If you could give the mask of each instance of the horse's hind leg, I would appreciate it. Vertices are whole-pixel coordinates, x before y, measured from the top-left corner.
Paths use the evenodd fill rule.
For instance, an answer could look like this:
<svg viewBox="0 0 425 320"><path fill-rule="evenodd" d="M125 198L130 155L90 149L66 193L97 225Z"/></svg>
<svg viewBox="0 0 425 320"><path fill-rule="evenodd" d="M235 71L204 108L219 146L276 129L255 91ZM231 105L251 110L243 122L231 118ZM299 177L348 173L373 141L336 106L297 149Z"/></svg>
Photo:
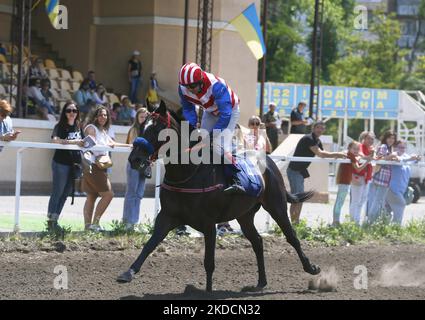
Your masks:
<svg viewBox="0 0 425 320"><path fill-rule="evenodd" d="M170 217L160 212L156 218L153 233L151 237L143 248L140 254L136 260L131 266L129 270L121 274L117 279L118 282L130 282L133 278L136 273L138 273L142 265L146 259L163 239L166 237L170 230L176 227L177 223L173 223Z"/></svg>
<svg viewBox="0 0 425 320"><path fill-rule="evenodd" d="M296 251L303 266L304 271L311 274L315 275L320 273L320 267L315 265L311 263L302 250L300 242L296 235L295 231L292 227L291 223L287 214L287 204L284 200L282 195L278 193L273 194L275 195L269 195L263 205L266 211L268 211L272 217L279 226L283 232L286 238L288 243L293 246Z"/></svg>
<svg viewBox="0 0 425 320"><path fill-rule="evenodd" d="M255 227L254 222L254 217L260 206L260 204L241 217L237 219L241 227L241 229L246 238L250 241L256 256L258 268L258 276L259 274L258 282L256 287L247 287L242 290L247 291L255 291L264 288L267 284L264 260L263 244L262 237L258 233Z"/></svg>

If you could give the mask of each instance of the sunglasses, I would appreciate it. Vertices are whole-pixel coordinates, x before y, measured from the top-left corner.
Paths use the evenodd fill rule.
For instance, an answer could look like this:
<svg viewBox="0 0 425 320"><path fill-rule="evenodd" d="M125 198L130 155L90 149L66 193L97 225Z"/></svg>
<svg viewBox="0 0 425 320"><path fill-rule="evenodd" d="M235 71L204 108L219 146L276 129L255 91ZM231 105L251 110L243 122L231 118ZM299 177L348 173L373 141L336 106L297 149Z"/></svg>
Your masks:
<svg viewBox="0 0 425 320"><path fill-rule="evenodd" d="M78 110L76 109L66 109L65 112L68 113L73 113L77 114L78 112Z"/></svg>
<svg viewBox="0 0 425 320"><path fill-rule="evenodd" d="M260 124L261 123L257 121L255 122L251 122L250 125L255 126L259 126Z"/></svg>
<svg viewBox="0 0 425 320"><path fill-rule="evenodd" d="M189 84L184 86L187 87L191 89L195 89L197 87L201 85L201 82L196 82L194 83Z"/></svg>

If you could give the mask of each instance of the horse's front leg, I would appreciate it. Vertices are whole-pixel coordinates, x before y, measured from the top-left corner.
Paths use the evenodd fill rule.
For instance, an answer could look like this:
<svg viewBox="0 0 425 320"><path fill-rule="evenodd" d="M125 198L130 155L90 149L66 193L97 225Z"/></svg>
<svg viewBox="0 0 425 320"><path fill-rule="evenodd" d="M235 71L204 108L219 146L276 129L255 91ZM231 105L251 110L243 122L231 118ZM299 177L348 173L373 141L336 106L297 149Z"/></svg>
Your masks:
<svg viewBox="0 0 425 320"><path fill-rule="evenodd" d="M163 239L166 237L170 230L176 227L176 223L173 222L167 215L160 211L156 219L153 233L151 237L143 248L140 254L136 260L131 266L130 269L120 275L117 279L118 282L124 283L129 282L133 279L135 274L138 273L142 265L146 259Z"/></svg>
<svg viewBox="0 0 425 320"><path fill-rule="evenodd" d="M212 277L215 267L215 253L216 235L216 231L215 224L213 224L207 228L204 233L205 249L204 265L206 273L206 292L212 292Z"/></svg>

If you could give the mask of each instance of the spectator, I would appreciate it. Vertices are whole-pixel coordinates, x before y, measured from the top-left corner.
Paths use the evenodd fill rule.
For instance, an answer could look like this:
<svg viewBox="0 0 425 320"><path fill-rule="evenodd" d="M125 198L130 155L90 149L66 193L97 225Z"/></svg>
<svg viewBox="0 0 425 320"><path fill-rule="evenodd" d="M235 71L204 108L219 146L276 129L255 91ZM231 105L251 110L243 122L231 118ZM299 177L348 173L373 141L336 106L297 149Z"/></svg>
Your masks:
<svg viewBox="0 0 425 320"><path fill-rule="evenodd" d="M386 197L386 201L390 208L393 213L392 222L401 225L403 220L404 210L406 206L405 194L409 185L411 170L410 165L393 165L392 168L390 183L388 192ZM413 155L411 156L405 153L407 145L405 141L398 141L395 145L395 149L397 157L399 161L416 161L420 160L420 156Z"/></svg>
<svg viewBox="0 0 425 320"><path fill-rule="evenodd" d="M40 79L48 79L49 76L48 75L46 70L44 66L43 60L39 58L35 58L34 60L33 58L33 62L30 67L29 74L29 78L31 79L35 78Z"/></svg>
<svg viewBox="0 0 425 320"><path fill-rule="evenodd" d="M83 80L80 86L79 90L74 93L74 99L79 107L80 109L82 123L85 119L88 114L95 108L96 104L95 99L90 89L90 83L89 79L84 79L86 80Z"/></svg>
<svg viewBox="0 0 425 320"><path fill-rule="evenodd" d="M47 217L48 231L53 232L57 235L63 235L63 229L59 226L58 221L60 215L66 200L72 190L76 179L80 177L81 159L81 151L62 150L57 149L54 154L52 161L52 192L49 200ZM59 121L54 128L52 135L53 142L66 145L76 145L83 146L82 138L83 136L80 126L78 106L72 101L67 101L62 110Z"/></svg>
<svg viewBox="0 0 425 320"><path fill-rule="evenodd" d="M263 116L263 120L265 124L266 128L267 136L272 145L272 149L270 152L276 149L278 145L278 133L280 129L281 125L281 121L278 112L276 112L276 106L274 103L270 103L269 106L269 111Z"/></svg>
<svg viewBox="0 0 425 320"><path fill-rule="evenodd" d="M290 116L291 120L291 126L290 133L293 134L305 134L306 132L306 126L312 123L310 122L312 121L305 120L304 117L303 111L306 107L306 103L304 101L300 101L302 102L299 102L297 108L293 109Z"/></svg>
<svg viewBox="0 0 425 320"><path fill-rule="evenodd" d="M140 59L139 61L140 53L138 50L134 51L132 57L128 62L128 70L127 68L129 83L130 81L130 92L129 96L132 103L137 103L138 101L138 89L142 84L142 65Z"/></svg>
<svg viewBox="0 0 425 320"><path fill-rule="evenodd" d="M121 109L121 104L117 102L115 103L114 103L112 108L111 115L111 120L114 122L112 123L117 123L119 114Z"/></svg>
<svg viewBox="0 0 425 320"><path fill-rule="evenodd" d="M327 128L323 122L318 122L313 125L312 133L305 135L298 143L294 153L294 157L314 157L315 155L322 158L344 158L346 157L345 153L324 151L322 144L319 138ZM304 192L304 180L310 176L307 169L311 162L290 162L287 169L287 174L291 189L291 193L295 194ZM299 220L302 207L302 203L295 203L291 205L290 210L291 219L293 223L299 223Z"/></svg>
<svg viewBox="0 0 425 320"><path fill-rule="evenodd" d="M122 96L121 99L121 106L117 119L120 124L126 125L130 125L134 119L134 108L132 108L131 103L128 97L126 96Z"/></svg>
<svg viewBox="0 0 425 320"><path fill-rule="evenodd" d="M122 223L125 223L127 230L133 230L135 224L137 224L139 220L140 208L140 203L144 195L145 183L145 175L141 174L138 170L132 169L129 161L128 160L126 169L127 175L127 184L124 203ZM148 113L145 108L142 108L137 111L135 120L127 135L127 144L132 144L135 138L137 138L140 134Z"/></svg>
<svg viewBox="0 0 425 320"><path fill-rule="evenodd" d="M371 159L366 161L360 162L362 157L360 151L360 143L354 141L349 144L349 151L350 155L348 156L351 160L352 171L351 178L351 189L350 212L351 220L355 222L358 225L360 225L361 214L363 194L366 192L366 181L367 171L366 167Z"/></svg>
<svg viewBox="0 0 425 320"><path fill-rule="evenodd" d="M114 195L112 191L110 182L107 174L106 169L102 169L94 163L89 168L85 167L83 175L82 187L83 191L87 193L87 198L84 207L84 213L85 229L97 232L102 231L99 223L102 216L112 200ZM117 146L130 146L128 145L115 142L109 137L107 132L111 124L110 114L108 109L102 106L95 110L91 118L89 123L84 130L85 135L90 135L94 140L98 146L108 146L112 147ZM107 156L108 152L106 151L93 151L93 157L98 158L101 156ZM93 216L96 199L100 196L101 198L97 205Z"/></svg>
<svg viewBox="0 0 425 320"><path fill-rule="evenodd" d="M50 80L48 79L44 79L42 80L41 81L41 86L40 91L45 100L48 104L52 106L55 113L58 113L58 110L56 100L55 100L50 88Z"/></svg>
<svg viewBox="0 0 425 320"><path fill-rule="evenodd" d="M150 84L147 97L148 101L153 104L157 104L159 102L158 95L158 90L161 90L159 86L159 84L156 78L156 73L154 72L152 72L150 78Z"/></svg>
<svg viewBox="0 0 425 320"><path fill-rule="evenodd" d="M7 53L7 52L6 48L5 48L3 43L0 43L0 54L2 54L6 59Z"/></svg>
<svg viewBox="0 0 425 320"><path fill-rule="evenodd" d="M373 176L371 185L368 192L367 211L368 223L372 224L378 219L382 208L384 204L389 187L391 177L392 167L391 165L377 165L376 172ZM386 131L381 140L381 144L377 151L377 159L390 161L397 160L397 156L393 154L393 146L397 138L396 134L391 131Z"/></svg>
<svg viewBox="0 0 425 320"><path fill-rule="evenodd" d="M93 71L89 71L87 75L87 78L86 78L89 82L89 87L92 91L96 91L97 87L97 85L95 79L95 72Z"/></svg>
<svg viewBox="0 0 425 320"><path fill-rule="evenodd" d="M16 140L17 135L22 132L18 130L14 132L13 127L12 121L10 117L13 111L13 109L9 103L5 100L0 100L0 141L5 141L7 142ZM0 146L0 152L2 151L3 147Z"/></svg>
<svg viewBox="0 0 425 320"><path fill-rule="evenodd" d="M98 105L102 105L106 107L108 106L108 100L106 94L106 90L102 83L99 83L97 86L96 90L93 95L96 103Z"/></svg>
<svg viewBox="0 0 425 320"><path fill-rule="evenodd" d="M55 109L52 103L44 97L41 91L41 80L33 78L34 79L30 79L29 86L27 90L27 96L31 101L35 105L36 105L42 119L49 120L48 114L55 116Z"/></svg>
<svg viewBox="0 0 425 320"><path fill-rule="evenodd" d="M261 122L259 116L253 116L249 119L248 126L251 132L245 136L245 145L246 149L262 151L268 154L272 152L272 146L266 134L263 134L264 129L260 129Z"/></svg>
<svg viewBox="0 0 425 320"><path fill-rule="evenodd" d="M375 151L374 145L375 135L372 131L365 131L360 134L359 139L361 146L360 153L363 157L363 159L369 161L374 159ZM362 209L366 205L367 201L367 194L368 194L371 182L373 170L372 164L368 163L365 169L366 173L365 179L366 185L362 200L361 199Z"/></svg>

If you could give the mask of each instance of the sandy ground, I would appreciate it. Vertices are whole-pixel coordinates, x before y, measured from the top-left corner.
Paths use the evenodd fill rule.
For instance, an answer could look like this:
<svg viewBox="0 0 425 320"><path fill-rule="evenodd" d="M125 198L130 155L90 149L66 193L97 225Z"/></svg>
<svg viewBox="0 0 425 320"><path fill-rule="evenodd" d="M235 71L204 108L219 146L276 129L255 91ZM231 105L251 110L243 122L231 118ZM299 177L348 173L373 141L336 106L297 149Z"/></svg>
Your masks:
<svg viewBox="0 0 425 320"><path fill-rule="evenodd" d="M246 293L240 291L244 286L257 284L257 268L254 255L248 242L241 238L227 240L224 238L218 242L216 253L216 267L214 275L214 292L209 295L198 289L205 289L205 275L203 265L203 239L192 239L189 245L186 241L169 239L164 242L146 262L134 281L129 284L119 284L114 280L121 272L126 270L138 254L140 250L119 250L110 243L93 249L73 249L68 246L64 252L36 250L27 250L2 252L0 260L0 299L265 299L269 300L298 299L425 299L425 276L423 272L425 264L425 245L381 245L373 244L358 246L336 247L312 247L304 243L305 252L312 262L321 266L323 273L314 277L303 272L295 251L281 237L266 237L265 242L265 259L268 278L268 285L262 292ZM335 292L320 292L308 289L308 281L321 278L335 284ZM54 289L66 283L55 272L55 268L66 268L68 280L66 289ZM367 280L367 289L355 289L355 283L365 285ZM361 279L355 272L356 265L361 271Z"/></svg>

